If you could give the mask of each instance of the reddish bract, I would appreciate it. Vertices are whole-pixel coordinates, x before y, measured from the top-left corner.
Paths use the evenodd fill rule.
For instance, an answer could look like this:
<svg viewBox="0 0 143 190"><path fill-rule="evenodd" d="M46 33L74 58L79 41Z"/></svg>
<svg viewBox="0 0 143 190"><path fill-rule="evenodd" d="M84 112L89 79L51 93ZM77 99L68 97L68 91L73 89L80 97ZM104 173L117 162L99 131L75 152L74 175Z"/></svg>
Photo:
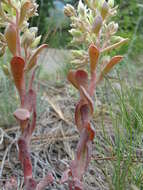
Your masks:
<svg viewBox="0 0 143 190"><path fill-rule="evenodd" d="M91 73L94 72L97 66L98 60L100 53L98 48L93 44L91 44L89 48L89 52L90 62L90 67Z"/></svg>
<svg viewBox="0 0 143 190"><path fill-rule="evenodd" d="M11 65L11 70L13 77L15 85L20 95L21 96L25 90L24 74L25 61L20 57L16 56L14 57L13 57L10 63Z"/></svg>
<svg viewBox="0 0 143 190"><path fill-rule="evenodd" d="M21 108L17 109L14 113L14 117L15 116L17 120L22 121L29 120L30 118L30 112L26 109Z"/></svg>
<svg viewBox="0 0 143 190"><path fill-rule="evenodd" d="M110 72L111 69L123 59L123 56L119 56L121 55L117 56L114 56L110 61L101 72L100 76L98 80L99 83L103 78L103 76Z"/></svg>

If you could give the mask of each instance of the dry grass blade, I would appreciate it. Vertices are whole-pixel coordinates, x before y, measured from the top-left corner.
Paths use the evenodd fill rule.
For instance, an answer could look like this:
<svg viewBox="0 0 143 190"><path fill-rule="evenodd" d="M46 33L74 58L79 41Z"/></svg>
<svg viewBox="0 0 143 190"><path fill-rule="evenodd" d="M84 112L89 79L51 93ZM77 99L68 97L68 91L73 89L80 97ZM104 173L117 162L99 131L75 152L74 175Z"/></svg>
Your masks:
<svg viewBox="0 0 143 190"><path fill-rule="evenodd" d="M74 159L74 152L72 150L70 146L69 141L63 141L65 147L65 149L67 153L71 159ZM61 125L61 132L63 136L63 140L64 140L65 136L66 136L62 127Z"/></svg>
<svg viewBox="0 0 143 190"><path fill-rule="evenodd" d="M16 139L14 139L9 145L6 149L4 153L4 154L1 164L0 173L0 177L1 179L2 175L5 163L6 158L9 151L11 147L16 141Z"/></svg>
<svg viewBox="0 0 143 190"><path fill-rule="evenodd" d="M0 146L3 142L4 136L4 130L3 132L2 128L0 128Z"/></svg>
<svg viewBox="0 0 143 190"><path fill-rule="evenodd" d="M63 113L58 105L58 104L55 103L55 100L54 100L50 98L46 95L46 99L51 106L57 114L61 120L65 121L68 125L70 124L68 120L64 117Z"/></svg>

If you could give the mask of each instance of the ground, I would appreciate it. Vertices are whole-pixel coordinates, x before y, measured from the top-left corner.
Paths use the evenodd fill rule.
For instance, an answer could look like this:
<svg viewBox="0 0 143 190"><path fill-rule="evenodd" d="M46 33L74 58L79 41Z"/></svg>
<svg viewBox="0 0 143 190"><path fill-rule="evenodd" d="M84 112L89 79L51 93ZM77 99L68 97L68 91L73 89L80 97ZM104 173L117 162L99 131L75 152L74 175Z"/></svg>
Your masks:
<svg viewBox="0 0 143 190"><path fill-rule="evenodd" d="M43 81L39 83L46 89L43 96L44 102L47 102L45 111L40 115L37 123L36 130L32 138L31 147L31 154L33 165L33 169L34 175L38 180L44 176L48 171L52 171L56 179L52 187L46 188L53 190L68 189L66 185L60 185L59 182L61 176L74 156L74 152L79 138L76 128L74 124L74 110L77 98L72 96L69 92L69 88L71 88L69 84L65 84L61 86L54 86L50 89ZM0 173L2 177L1 179L1 183L13 176L15 176L19 183L19 188L23 183L23 172L22 174L20 163L17 157L18 156L17 149L16 141L20 133L18 126L12 126L11 128L1 129L1 141L2 143L0 149L0 166L1 168ZM92 159L88 172L84 178L85 182L85 189L91 190L96 189L109 189L105 181L105 178L99 168L97 168L94 159L99 156L94 143L93 145L94 149ZM98 124L93 121L96 131L96 137L98 134L103 141L105 139L101 135L101 131L98 126ZM104 162L99 159L99 162Z"/></svg>
<svg viewBox="0 0 143 190"><path fill-rule="evenodd" d="M49 190L68 190L67 184L60 185L60 179L63 173L66 169L73 158L79 136L74 123L74 111L78 96L69 83L67 82L56 83L39 80L37 80L36 85L38 89L42 89L40 100L40 108L44 110L38 113L39 116L37 122L36 130L32 138L31 145L31 153L33 168L33 176L38 180L45 176L50 171L52 171L55 178L54 184L46 189ZM107 108L113 100L111 90L105 89L103 92L102 87L97 90L96 105L95 103L96 111L92 121L91 121L95 129L96 133L95 139L93 145L93 150L92 159L87 172L84 178L84 182L85 190L109 190L114 189L112 186L112 171L114 170L113 166L116 162L116 158L113 153L113 148L115 145L115 131L109 110ZM20 133L19 128L16 124L4 128L0 128L0 179L1 187L4 187L5 182L13 177L16 179L20 190L23 190L23 175L18 157L18 148L16 143ZM115 79L113 83L114 88L120 90L120 85ZM141 78L141 70L139 70L137 78ZM121 161L121 168L124 163L124 157ZM127 73L122 73L123 77L127 77ZM116 111L118 111L117 107Z"/></svg>

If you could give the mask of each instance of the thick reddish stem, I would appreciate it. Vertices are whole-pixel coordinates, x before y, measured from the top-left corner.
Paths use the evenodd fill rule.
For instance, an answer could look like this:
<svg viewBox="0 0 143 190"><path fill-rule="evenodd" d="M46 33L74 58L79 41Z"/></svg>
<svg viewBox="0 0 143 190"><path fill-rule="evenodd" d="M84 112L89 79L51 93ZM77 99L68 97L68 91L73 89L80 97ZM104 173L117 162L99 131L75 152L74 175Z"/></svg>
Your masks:
<svg viewBox="0 0 143 190"><path fill-rule="evenodd" d="M36 190L37 184L37 182L32 178L30 178L26 180L25 183L25 190Z"/></svg>
<svg viewBox="0 0 143 190"><path fill-rule="evenodd" d="M24 174L24 176L25 182L28 178L32 178L32 165L30 157L30 154L28 148L27 139L25 139L21 137L20 137L18 141L19 151L19 159L20 159Z"/></svg>
<svg viewBox="0 0 143 190"><path fill-rule="evenodd" d="M92 98L95 92L96 86L96 72L93 72L91 75L91 79L89 87L89 93Z"/></svg>

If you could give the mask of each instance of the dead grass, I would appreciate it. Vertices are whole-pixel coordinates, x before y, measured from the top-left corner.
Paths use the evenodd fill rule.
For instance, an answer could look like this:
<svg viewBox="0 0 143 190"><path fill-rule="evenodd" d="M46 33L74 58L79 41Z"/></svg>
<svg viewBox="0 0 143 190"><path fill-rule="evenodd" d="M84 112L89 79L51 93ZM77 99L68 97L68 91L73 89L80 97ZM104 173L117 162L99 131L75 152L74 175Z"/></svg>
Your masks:
<svg viewBox="0 0 143 190"><path fill-rule="evenodd" d="M33 166L33 174L36 179L39 180L45 176L49 171L53 172L55 179L54 184L46 189L49 190L68 190L67 184L61 185L60 182L60 177L68 166L71 159L73 159L79 136L74 124L74 110L78 98L72 90L70 85L65 84L56 85L37 81L38 88L42 88L42 96L41 96L43 111L39 113L36 130L32 138L31 145L31 154ZM114 190L112 182L113 175L112 172L114 170L113 166L117 161L116 155L114 155L115 139L115 131L110 113L110 103L113 99L111 90L107 89L105 84L105 89L103 92L102 87L97 90L97 100L98 107L94 116L92 123L95 126L96 136L93 146L93 152L92 159L88 171L84 177L85 185L85 190ZM23 175L18 157L18 153L17 140L20 133L18 126L11 126L7 128L0 128L0 185L3 189L7 181L14 177L17 182L19 190L23 190ZM141 154L136 161L136 157L131 161L134 163L142 163ZM121 161L121 168L126 160L126 154ZM116 114L119 111L117 106L115 106ZM114 83L119 82L114 79ZM115 89L120 86L115 85Z"/></svg>
<svg viewBox="0 0 143 190"><path fill-rule="evenodd" d="M77 98L71 95L69 90L70 86L68 85L54 86L50 88L48 84L42 82L40 84L44 90L43 94L42 99L47 107L45 111L40 114L37 123L36 130L32 138L31 145L31 153L33 165L33 171L34 177L38 180L43 177L48 171L52 171L56 179L53 186L46 189L58 190L63 189L61 190L68 189L66 185L62 185L58 183L62 174L68 166L69 162L74 158L74 153L79 137L74 124L74 111ZM16 143L19 135L20 135L19 128L18 126L11 126L11 128L7 128L1 129L0 138L1 145L0 146L0 175L1 187L5 185L2 185L13 176L17 179L18 183L19 189L22 189L23 185L23 176L19 160L18 159L18 148ZM89 170L85 177L85 185L86 189L91 190L96 189L100 189L104 190L109 189L104 176L99 168L95 167L96 165L94 159L99 154L94 150L93 159L90 165ZM96 132L96 136L101 134L102 129L98 128L98 124L95 124ZM100 111L99 116L94 117L96 118L102 115ZM111 132L110 128L106 129L106 130ZM95 121L92 122L95 123Z"/></svg>

